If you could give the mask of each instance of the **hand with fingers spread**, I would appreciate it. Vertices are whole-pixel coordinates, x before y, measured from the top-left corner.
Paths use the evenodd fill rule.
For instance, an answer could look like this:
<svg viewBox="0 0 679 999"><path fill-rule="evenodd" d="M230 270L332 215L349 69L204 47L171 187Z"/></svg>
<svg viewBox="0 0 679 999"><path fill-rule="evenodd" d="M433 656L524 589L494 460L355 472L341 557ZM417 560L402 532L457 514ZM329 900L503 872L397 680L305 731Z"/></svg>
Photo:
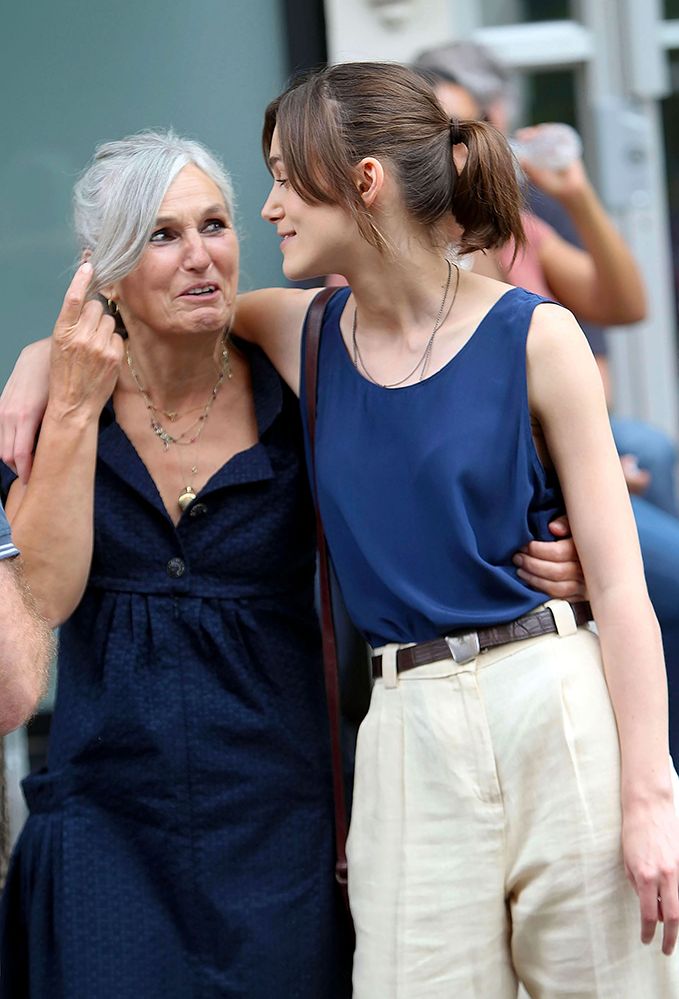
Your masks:
<svg viewBox="0 0 679 999"><path fill-rule="evenodd" d="M658 923L663 923L662 951L666 955L671 955L675 947L679 930L679 823L673 801L666 796L661 799L623 808L622 844L626 874L639 897L641 920L641 941L647 945L654 939Z"/></svg>
<svg viewBox="0 0 679 999"><path fill-rule="evenodd" d="M566 599L574 602L587 599L586 587L582 569L574 542L570 534L570 527L566 517L562 516L549 523L550 530L557 540L544 542L533 541L517 552L513 559L518 575L531 586L557 599Z"/></svg>

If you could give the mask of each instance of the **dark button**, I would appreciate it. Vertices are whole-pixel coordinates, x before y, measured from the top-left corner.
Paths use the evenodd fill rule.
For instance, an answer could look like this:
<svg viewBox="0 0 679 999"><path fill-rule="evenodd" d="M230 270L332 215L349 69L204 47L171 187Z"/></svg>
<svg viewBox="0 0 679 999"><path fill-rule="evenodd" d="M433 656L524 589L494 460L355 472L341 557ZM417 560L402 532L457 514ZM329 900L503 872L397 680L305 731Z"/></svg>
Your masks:
<svg viewBox="0 0 679 999"><path fill-rule="evenodd" d="M202 503L195 503L195 501L192 505L189 513L190 517L197 517L205 514L208 512L208 508L206 504Z"/></svg>
<svg viewBox="0 0 679 999"><path fill-rule="evenodd" d="M179 578L185 573L185 562L180 558L175 557L169 560L166 567L167 574L173 578Z"/></svg>

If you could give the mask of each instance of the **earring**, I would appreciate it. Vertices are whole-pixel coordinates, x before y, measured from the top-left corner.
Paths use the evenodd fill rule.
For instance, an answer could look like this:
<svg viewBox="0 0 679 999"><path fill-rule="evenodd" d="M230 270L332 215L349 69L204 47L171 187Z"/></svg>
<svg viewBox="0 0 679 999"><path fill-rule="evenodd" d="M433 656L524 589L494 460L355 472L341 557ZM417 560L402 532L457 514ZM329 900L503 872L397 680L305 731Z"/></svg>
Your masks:
<svg viewBox="0 0 679 999"><path fill-rule="evenodd" d="M107 304L111 315L114 316L118 314L118 307L116 302L112 299L107 299Z"/></svg>
<svg viewBox="0 0 679 999"><path fill-rule="evenodd" d="M232 371L230 359L230 343L231 321L222 334L221 339L220 364L223 373L228 379L232 379Z"/></svg>

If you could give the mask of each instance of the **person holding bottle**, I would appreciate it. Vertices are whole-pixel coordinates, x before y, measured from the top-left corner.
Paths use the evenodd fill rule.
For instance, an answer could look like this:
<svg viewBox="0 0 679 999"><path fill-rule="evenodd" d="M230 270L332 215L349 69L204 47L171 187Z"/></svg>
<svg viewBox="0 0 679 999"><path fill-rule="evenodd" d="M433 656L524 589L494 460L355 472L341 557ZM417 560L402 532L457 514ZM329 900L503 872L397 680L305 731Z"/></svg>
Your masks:
<svg viewBox="0 0 679 999"><path fill-rule="evenodd" d="M603 334L598 325L631 323L643 317L645 296L639 268L594 191L579 157L571 158L581 147L571 143L569 161L555 160L560 169L550 169L544 157L522 158L521 164L530 182L526 188L529 210L523 216L527 245L515 256L511 245L475 260L474 268L563 303L580 319L596 358L610 407L611 387ZM670 744L673 757L679 759L679 511L675 495L676 450L667 435L644 422L610 416L613 434L630 494L642 551L649 592L661 625L669 683L670 713ZM415 62L449 111L463 118L486 118L506 133L511 113L511 77L483 47L464 40L423 52ZM550 126L538 126L517 132L519 150L525 154Z"/></svg>

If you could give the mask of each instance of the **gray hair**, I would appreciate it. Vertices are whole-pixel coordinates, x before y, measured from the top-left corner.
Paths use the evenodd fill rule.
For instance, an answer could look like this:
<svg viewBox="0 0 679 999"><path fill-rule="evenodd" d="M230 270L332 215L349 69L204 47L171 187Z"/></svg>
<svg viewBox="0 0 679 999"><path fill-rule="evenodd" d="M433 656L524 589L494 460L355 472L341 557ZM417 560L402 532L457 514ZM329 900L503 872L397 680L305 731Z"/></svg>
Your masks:
<svg viewBox="0 0 679 999"><path fill-rule="evenodd" d="M96 150L92 160L75 185L73 199L75 232L83 252L88 251L93 270L91 290L96 291L124 277L136 267L151 235L160 206L167 191L179 172L189 164L195 165L213 181L222 193L229 216L233 219L234 197L230 177L219 160L203 144L168 131L146 131L100 145Z"/></svg>
<svg viewBox="0 0 679 999"><path fill-rule="evenodd" d="M423 51L415 58L414 65L417 69L426 70L435 78L456 84L469 91L484 111L495 99L511 100L514 77L510 69L502 64L487 48L470 40L457 40Z"/></svg>

